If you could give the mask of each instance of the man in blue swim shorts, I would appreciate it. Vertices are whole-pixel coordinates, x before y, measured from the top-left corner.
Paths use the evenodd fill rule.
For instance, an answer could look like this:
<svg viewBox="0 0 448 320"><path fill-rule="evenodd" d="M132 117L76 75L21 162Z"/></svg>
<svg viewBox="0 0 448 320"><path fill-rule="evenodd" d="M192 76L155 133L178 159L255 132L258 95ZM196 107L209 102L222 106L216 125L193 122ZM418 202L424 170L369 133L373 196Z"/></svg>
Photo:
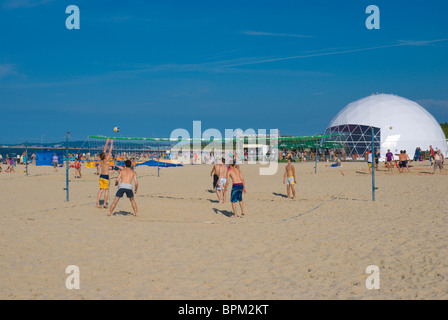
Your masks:
<svg viewBox="0 0 448 320"><path fill-rule="evenodd" d="M242 174L240 170L236 166L235 162L234 160L227 173L227 179L224 191L226 191L231 177L233 185L231 192L231 199L232 207L234 214L234 218L238 217L236 210L236 203L238 202L240 206L241 210L241 215L245 215L243 204L242 195L246 193L245 182Z"/></svg>

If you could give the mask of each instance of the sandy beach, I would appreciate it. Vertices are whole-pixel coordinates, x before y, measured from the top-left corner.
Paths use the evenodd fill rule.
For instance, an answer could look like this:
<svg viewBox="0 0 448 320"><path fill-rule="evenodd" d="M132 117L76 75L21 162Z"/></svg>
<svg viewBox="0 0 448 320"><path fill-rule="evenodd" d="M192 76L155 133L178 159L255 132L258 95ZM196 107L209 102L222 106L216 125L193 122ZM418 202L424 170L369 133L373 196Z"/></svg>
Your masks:
<svg viewBox="0 0 448 320"><path fill-rule="evenodd" d="M112 217L107 217L107 210L95 208L95 203L99 185L94 169L82 169L83 177L75 180L72 168L70 172L70 201L66 203L64 167L55 172L51 167L30 167L30 176L20 172L24 167L18 167L15 174L0 173L0 299L448 299L448 220L446 208L448 173L432 175L432 168L427 161L415 165L408 174L389 173L381 164L376 176L376 201L372 202L372 186L366 163L344 163L340 169L319 162L318 173L314 174L314 163L296 163L297 200L285 199L286 188L282 183L285 164L279 164L277 175L259 176L259 165L242 165L247 188L244 200L246 215L242 218L233 218L230 201L220 205L212 188L211 167L207 165L162 168L157 178L157 168L140 166L137 171L140 186L136 198L140 217L133 216L131 203L125 197L120 201ZM80 271L80 290L68 290L64 284L68 276L65 272L68 265L77 265ZM366 267L374 264L380 269L380 289L367 289L365 283L368 276ZM117 189L112 183L109 199L110 205Z"/></svg>

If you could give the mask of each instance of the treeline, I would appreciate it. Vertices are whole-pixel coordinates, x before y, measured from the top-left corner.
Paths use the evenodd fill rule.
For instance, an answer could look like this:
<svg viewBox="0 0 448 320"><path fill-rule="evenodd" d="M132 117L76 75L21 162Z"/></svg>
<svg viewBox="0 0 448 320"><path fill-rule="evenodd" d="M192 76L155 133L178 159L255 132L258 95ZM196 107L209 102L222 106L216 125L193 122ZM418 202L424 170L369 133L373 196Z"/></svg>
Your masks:
<svg viewBox="0 0 448 320"><path fill-rule="evenodd" d="M448 123L446 122L444 123L440 123L440 125L447 139L448 139Z"/></svg>

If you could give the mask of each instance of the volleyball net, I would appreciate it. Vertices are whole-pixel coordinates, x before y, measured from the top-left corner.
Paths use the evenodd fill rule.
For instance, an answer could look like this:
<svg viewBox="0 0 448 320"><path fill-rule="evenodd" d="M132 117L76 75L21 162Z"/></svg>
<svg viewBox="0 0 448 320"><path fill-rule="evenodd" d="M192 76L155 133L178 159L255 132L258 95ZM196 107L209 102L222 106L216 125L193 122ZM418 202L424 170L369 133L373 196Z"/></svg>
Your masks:
<svg viewBox="0 0 448 320"><path fill-rule="evenodd" d="M185 138L180 136L176 138L139 138L123 137L89 136L84 144L89 151L89 157L92 158L103 152L107 139L113 140L113 155L117 158L132 158L138 161L157 160L185 164L210 164L222 159L227 163L246 163L250 164L259 163L264 164L274 161L282 160L285 156L284 150L306 153L311 158L312 154L321 152L327 149L343 149L343 144L332 140L336 135L296 136L279 137L277 134L265 135L238 134L230 138L216 138L211 137L199 138Z"/></svg>

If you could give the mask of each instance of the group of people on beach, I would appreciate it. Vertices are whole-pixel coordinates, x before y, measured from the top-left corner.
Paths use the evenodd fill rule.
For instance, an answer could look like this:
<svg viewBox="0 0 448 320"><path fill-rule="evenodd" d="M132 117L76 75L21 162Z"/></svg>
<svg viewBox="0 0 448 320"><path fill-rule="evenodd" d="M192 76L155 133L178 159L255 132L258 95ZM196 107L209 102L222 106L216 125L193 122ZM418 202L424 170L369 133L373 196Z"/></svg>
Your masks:
<svg viewBox="0 0 448 320"><path fill-rule="evenodd" d="M406 172L410 173L410 162L412 161L406 151L407 150L400 150L400 153L394 154L388 148L385 158L385 167L389 170L387 171L392 171L394 167L397 167L399 173L404 173ZM439 169L440 173L443 168L444 158L443 153L439 150L435 151L431 145L429 146L430 152L429 160L432 167L433 165L433 174L435 174L436 170ZM380 156L380 152L377 148L374 155L370 151L367 157L367 161L369 169L369 173L372 173L373 166L377 172L378 168ZM395 156L399 158L395 161ZM414 157L414 161L417 161L416 157ZM417 158L420 159L420 153ZM417 150L421 150L418 147Z"/></svg>
<svg viewBox="0 0 448 320"><path fill-rule="evenodd" d="M13 157L14 156L9 156L9 154L6 155L5 160L2 155L1 153L0 156L0 173L4 171L1 166L1 164L5 164L8 166L7 167L5 171L7 173L14 173L15 171L15 167L18 165L22 164L26 165L29 161L28 160L25 152L22 154L18 154L17 156ZM31 160L35 159L35 154L33 153L32 157L31 155Z"/></svg>
<svg viewBox="0 0 448 320"><path fill-rule="evenodd" d="M4 171L7 173L14 173L15 171L15 167L14 160L11 158L7 158L4 163L6 163L7 167L8 168ZM0 173L3 172L1 165L0 166Z"/></svg>
<svg viewBox="0 0 448 320"><path fill-rule="evenodd" d="M118 168L119 172L118 176L115 181L115 186L118 186L118 190L116 193L115 198L108 212L108 216L111 216L118 202L125 194L130 201L136 217L138 216L137 206L134 195L137 193L138 187L138 181L136 172L132 168L132 161L128 159L125 162L125 166ZM110 167L109 163L112 156L113 144L113 140L107 139L103 152L99 156L99 171L100 169L99 181L100 189L97 195L96 207L100 208L107 208L107 202L109 193L110 179ZM104 193L103 206L100 205L101 198ZM109 149L107 152L109 141L110 143ZM134 181L134 192L132 184Z"/></svg>
<svg viewBox="0 0 448 320"><path fill-rule="evenodd" d="M226 197L226 192L231 178L232 182L232 188L230 194L230 201L233 209L234 217L238 217L236 204L238 201L241 211L241 215L245 215L242 197L246 192L245 180L237 162L233 161L230 165L227 165L224 157L220 161L216 160L210 173L213 178L212 186L217 195L219 203L225 203ZM292 160L289 157L287 167L286 165L282 183L287 185L287 198L290 198L292 193L292 199L295 199L295 191L294 184L296 184L295 168L292 164Z"/></svg>
<svg viewBox="0 0 448 320"><path fill-rule="evenodd" d="M130 201L136 217L138 216L137 205L135 201L135 195L138 189L138 182L137 175L134 169L136 163L129 159L125 161L125 166L110 166L110 161L112 160L113 140L107 139L106 143L102 152L95 159L97 170L99 177L99 190L97 194L96 206L99 208L104 208L108 209L108 216L112 214L118 202L125 194ZM230 196L234 217L239 217L237 213L237 202L239 205L242 216L246 215L243 202L243 194L246 194L246 184L238 162L234 156L230 165L226 164L226 157L219 158L213 158L213 168L209 175L213 177L212 185L213 191L217 193L218 201L221 205L226 202L226 193L229 188L230 181L232 181ZM401 150L399 154L393 154L389 149L385 156L385 166L390 172L396 165L400 173L410 172L409 168L411 159L407 154L405 150ZM288 157L288 162L285 168L283 178L283 182L286 186L287 198L295 199L296 194L294 185L297 183L292 157ZM444 157L440 150L436 151L430 145L430 161L435 174L437 167L440 171L443 169ZM107 203L109 193L110 181L110 177L115 171L119 172L114 184L118 187L114 200L109 209ZM370 151L367 156L367 160L370 174L373 170L378 170L380 155L378 148L374 154ZM81 178L81 160L78 156L74 162L73 166L75 170L75 178ZM7 172L14 172L14 160L7 158L6 162L8 166ZM52 160L55 172L59 165L59 160L58 156L55 152ZM394 160L396 155L399 160ZM102 206L100 200L103 199ZM0 173L2 169L0 165Z"/></svg>
<svg viewBox="0 0 448 320"><path fill-rule="evenodd" d="M226 199L226 193L229 188L230 181L232 181L230 196L234 217L239 217L237 213L237 202L241 211L241 216L245 215L243 200L243 196L246 192L246 187L244 178L238 163L234 160L228 167L224 157L219 161L215 161L210 175L213 176L213 188L216 192L219 203L225 203ZM133 170L132 161L128 159L125 162L125 167L119 168L119 174L115 181L115 186L118 186L118 190L108 212L108 217L112 214L117 204L124 194L130 199L135 215L138 216L137 206L134 195L137 193L138 185L137 173ZM113 144L113 140L107 139L103 152L99 156L99 162L100 174L99 178L100 190L98 191L96 205L99 208L107 208L107 201L109 193L110 179L110 167L109 162L112 156ZM284 174L283 183L287 185L287 189L288 199L292 191L292 199L295 199L295 193L294 184L297 183L295 175L295 169L292 162L290 158ZM103 198L103 202L101 206L101 198ZM134 182L134 191L132 184Z"/></svg>
<svg viewBox="0 0 448 320"><path fill-rule="evenodd" d="M243 202L242 195L246 193L245 181L242 173L240 170L239 165L234 161L228 166L224 163L226 162L224 157L219 161L215 160L215 163L210 174L213 178L213 189L215 190L218 197L219 203L224 203L226 199L226 192L228 188L230 180L232 180L232 187L230 197L232 208L234 213L234 217L238 217L236 209L236 204L238 201L241 211L241 215L245 215Z"/></svg>

